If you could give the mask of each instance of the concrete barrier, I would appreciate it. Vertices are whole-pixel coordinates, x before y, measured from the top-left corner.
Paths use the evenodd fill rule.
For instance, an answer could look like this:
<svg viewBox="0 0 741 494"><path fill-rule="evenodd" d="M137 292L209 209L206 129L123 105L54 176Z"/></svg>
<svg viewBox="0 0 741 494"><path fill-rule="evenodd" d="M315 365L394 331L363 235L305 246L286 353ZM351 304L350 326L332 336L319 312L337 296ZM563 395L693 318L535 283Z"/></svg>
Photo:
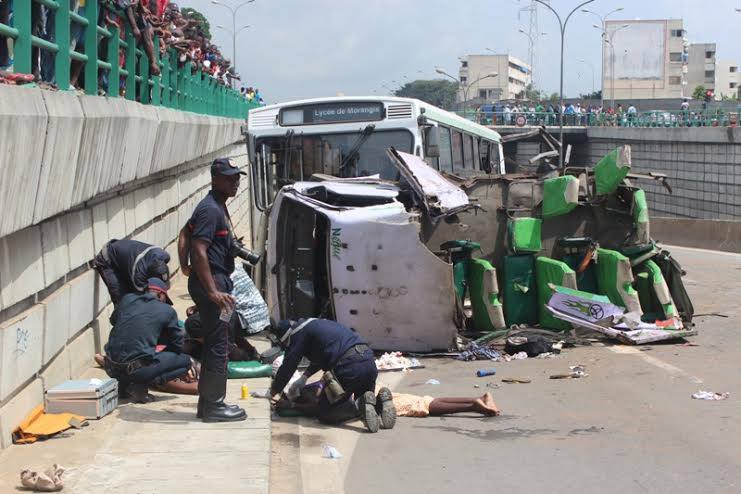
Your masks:
<svg viewBox="0 0 741 494"><path fill-rule="evenodd" d="M708 220L685 218L673 218L651 217L651 234L654 239L664 244L741 253L741 221L721 220Z"/></svg>
<svg viewBox="0 0 741 494"><path fill-rule="evenodd" d="M69 338L70 330L71 290L69 285L65 284L51 295L44 300L43 304L45 308L45 318L43 344L43 352L42 363L45 365L63 348Z"/></svg>
<svg viewBox="0 0 741 494"><path fill-rule="evenodd" d="M66 273L70 271L68 241L67 236L66 223L59 217L46 221L41 224L41 238L43 258L43 267L45 286L48 286L63 277Z"/></svg>
<svg viewBox="0 0 741 494"><path fill-rule="evenodd" d="M41 367L43 356L43 333L45 309L43 305L35 305L30 309L0 325L0 344L2 360L2 374L0 374L0 402L4 401L13 392L36 374Z"/></svg>
<svg viewBox="0 0 741 494"><path fill-rule="evenodd" d="M43 257L42 253L40 227L32 226L14 233L6 237L0 238L0 272L2 276L0 280L0 292L2 292L2 309L9 307L41 290L44 286Z"/></svg>
<svg viewBox="0 0 741 494"><path fill-rule="evenodd" d="M43 403L43 388L41 379L35 379L8 403L0 409L0 447L5 448L12 444L12 432L18 425L35 407Z"/></svg>

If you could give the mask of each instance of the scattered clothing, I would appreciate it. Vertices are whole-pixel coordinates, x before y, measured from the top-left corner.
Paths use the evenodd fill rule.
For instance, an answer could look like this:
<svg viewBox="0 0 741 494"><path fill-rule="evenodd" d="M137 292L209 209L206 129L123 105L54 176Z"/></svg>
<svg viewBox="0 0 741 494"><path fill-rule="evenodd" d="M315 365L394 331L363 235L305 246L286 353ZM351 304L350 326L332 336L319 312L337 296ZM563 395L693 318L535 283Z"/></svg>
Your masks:
<svg viewBox="0 0 741 494"><path fill-rule="evenodd" d="M456 358L458 360L468 361L479 360L485 360L500 361L502 357L501 353L494 349L486 346L481 346L473 341L468 344L465 350L460 353Z"/></svg>
<svg viewBox="0 0 741 494"><path fill-rule="evenodd" d="M54 464L44 472L37 472L27 469L21 470L20 475L21 483L23 487L37 491L46 492L53 492L62 490L64 483L62 478L65 471L65 468L58 464Z"/></svg>
<svg viewBox="0 0 741 494"><path fill-rule="evenodd" d="M692 395L693 399L713 401L718 401L727 399L730 396L730 392L717 393L719 392L702 391L698 391Z"/></svg>
<svg viewBox="0 0 741 494"><path fill-rule="evenodd" d="M44 439L74 427L79 428L87 424L86 418L82 416L69 413L60 413L56 414L44 413L44 405L38 405L21 423L13 433L13 444L28 444L33 443L40 439Z"/></svg>

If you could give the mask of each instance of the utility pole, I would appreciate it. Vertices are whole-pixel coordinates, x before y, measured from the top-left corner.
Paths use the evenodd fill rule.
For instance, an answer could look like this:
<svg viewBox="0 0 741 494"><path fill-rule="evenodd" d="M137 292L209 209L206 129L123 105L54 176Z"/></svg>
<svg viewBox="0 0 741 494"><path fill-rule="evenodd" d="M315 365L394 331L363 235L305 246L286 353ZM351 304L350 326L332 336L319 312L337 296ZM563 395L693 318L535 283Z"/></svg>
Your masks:
<svg viewBox="0 0 741 494"><path fill-rule="evenodd" d="M243 7L254 2L256 0L245 0L235 7L231 7L231 6L218 0L211 0L212 4L221 6L226 8L232 13L232 35L233 47L232 58L233 56L232 64L235 74L238 74L237 69L237 60L236 37L238 32L236 25L236 17L239 10ZM240 31L250 26L243 26L243 27L238 30Z"/></svg>

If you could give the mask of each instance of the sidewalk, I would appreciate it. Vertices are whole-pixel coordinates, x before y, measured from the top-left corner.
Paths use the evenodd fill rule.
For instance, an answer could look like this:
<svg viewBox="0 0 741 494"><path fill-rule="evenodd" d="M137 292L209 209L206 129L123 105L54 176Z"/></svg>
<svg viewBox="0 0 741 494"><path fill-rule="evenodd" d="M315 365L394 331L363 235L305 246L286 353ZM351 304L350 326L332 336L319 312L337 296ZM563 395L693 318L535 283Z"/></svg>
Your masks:
<svg viewBox="0 0 741 494"><path fill-rule="evenodd" d="M251 390L264 389L270 386L269 378L243 380L228 380L227 401L245 406L249 418L242 422L219 424L206 424L195 418L197 396L185 396L154 392L157 401L147 405L121 404L115 412L81 430L68 431L46 441L24 446L12 446L0 454L0 492L11 492L19 484L19 473L22 468L45 469L53 463L59 463L69 469L65 477L65 493L91 494L100 492L150 494L221 492L267 493L269 489L270 451L270 408L267 400L257 399L239 400L241 384L246 383ZM171 296L179 315L184 317L186 307L191 305L184 276L173 277ZM87 371L84 377L105 377L102 369L95 368ZM253 341L260 349L268 344Z"/></svg>

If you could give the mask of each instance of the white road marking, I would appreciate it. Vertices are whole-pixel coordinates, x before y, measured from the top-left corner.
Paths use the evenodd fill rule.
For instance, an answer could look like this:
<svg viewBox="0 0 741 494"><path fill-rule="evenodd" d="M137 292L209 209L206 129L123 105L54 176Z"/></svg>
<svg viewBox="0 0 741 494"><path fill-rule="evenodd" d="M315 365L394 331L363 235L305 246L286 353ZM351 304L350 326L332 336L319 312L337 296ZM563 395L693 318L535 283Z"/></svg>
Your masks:
<svg viewBox="0 0 741 494"><path fill-rule="evenodd" d="M626 346L612 346L608 348L613 352L620 354L628 354L638 356L648 363L669 373L674 376L688 378L693 384L701 384L703 383L702 379L691 375L685 371L677 367L634 347Z"/></svg>

